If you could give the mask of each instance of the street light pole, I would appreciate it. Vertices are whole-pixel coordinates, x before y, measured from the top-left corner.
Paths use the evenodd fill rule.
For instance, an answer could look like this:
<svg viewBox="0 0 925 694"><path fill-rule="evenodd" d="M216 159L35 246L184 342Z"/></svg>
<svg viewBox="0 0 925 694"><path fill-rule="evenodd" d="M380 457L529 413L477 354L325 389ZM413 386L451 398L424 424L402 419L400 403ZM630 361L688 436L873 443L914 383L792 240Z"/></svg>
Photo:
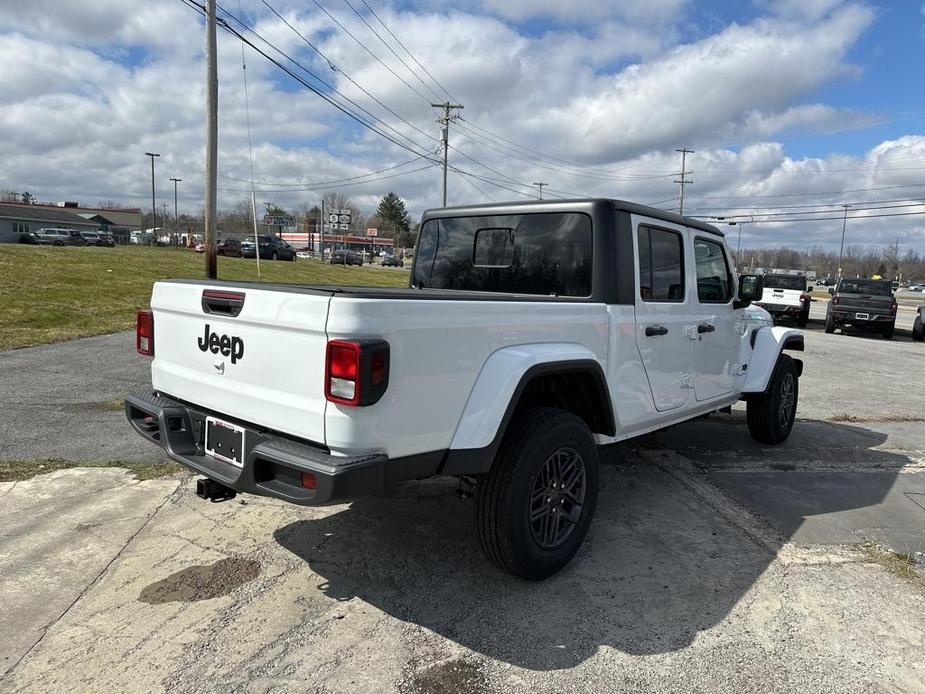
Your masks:
<svg viewBox="0 0 925 694"><path fill-rule="evenodd" d="M843 224L837 271L837 279L840 280L842 276L842 263L847 217L847 212L850 206L849 204L843 204L844 211Z"/></svg>
<svg viewBox="0 0 925 694"><path fill-rule="evenodd" d="M206 182L204 238L206 275L209 279L217 279L216 238L218 139L218 88L216 27L217 23L216 12L216 0L206 0L207 16L206 46L207 64L207 76L206 83L207 105Z"/></svg>
<svg viewBox="0 0 925 694"><path fill-rule="evenodd" d="M175 202L175 232L174 245L178 245L179 241L179 231L178 208L178 198L177 187L178 183L182 181L182 179L173 177L169 179L174 182Z"/></svg>
<svg viewBox="0 0 925 694"><path fill-rule="evenodd" d="M151 183L152 205L152 235L156 227L156 208L155 185L155 158L161 155L158 153L146 152L145 154L150 157L151 165Z"/></svg>

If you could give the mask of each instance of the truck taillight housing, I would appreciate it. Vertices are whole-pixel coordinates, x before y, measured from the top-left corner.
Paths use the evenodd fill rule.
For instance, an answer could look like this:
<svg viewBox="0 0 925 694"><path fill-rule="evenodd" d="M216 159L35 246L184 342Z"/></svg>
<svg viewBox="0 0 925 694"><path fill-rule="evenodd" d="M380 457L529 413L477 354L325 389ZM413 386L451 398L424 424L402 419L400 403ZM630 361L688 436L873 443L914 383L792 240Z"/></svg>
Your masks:
<svg viewBox="0 0 925 694"><path fill-rule="evenodd" d="M153 312L150 310L139 310L136 315L136 348L139 354L146 356L154 356L154 323Z"/></svg>
<svg viewBox="0 0 925 694"><path fill-rule="evenodd" d="M389 374L389 344L381 340L331 340L327 344L325 375L325 396L328 401L345 406L364 406L373 404L381 398L387 389Z"/></svg>
<svg viewBox="0 0 925 694"><path fill-rule="evenodd" d="M835 296L837 297L833 297L832 301L833 305L837 305L841 302L840 301L839 297Z"/></svg>
<svg viewBox="0 0 925 694"><path fill-rule="evenodd" d="M897 311L898 305L896 301L893 301L891 305L891 312L895 313Z"/></svg>
<svg viewBox="0 0 925 694"><path fill-rule="evenodd" d="M811 299L810 298L809 294L805 293L801 293L800 298L801 303L803 302L807 302Z"/></svg>

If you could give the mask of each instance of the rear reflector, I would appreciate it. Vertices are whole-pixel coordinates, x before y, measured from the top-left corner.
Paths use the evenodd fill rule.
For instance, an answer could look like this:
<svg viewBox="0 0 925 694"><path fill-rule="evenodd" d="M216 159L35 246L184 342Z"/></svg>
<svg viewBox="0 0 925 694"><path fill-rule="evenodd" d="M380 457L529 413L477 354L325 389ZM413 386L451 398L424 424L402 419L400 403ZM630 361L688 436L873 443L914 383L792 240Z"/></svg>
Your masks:
<svg viewBox="0 0 925 694"><path fill-rule="evenodd" d="M154 325L153 312L150 310L139 310L136 315L136 348L139 354L146 356L154 356Z"/></svg>
<svg viewBox="0 0 925 694"><path fill-rule="evenodd" d="M303 488L311 490L317 490L317 481L316 477L314 473L306 472L301 472L301 483Z"/></svg>
<svg viewBox="0 0 925 694"><path fill-rule="evenodd" d="M325 376L325 396L328 401L345 406L363 406L372 404L378 401L387 390L389 371L389 344L381 340L331 340L327 346Z"/></svg>

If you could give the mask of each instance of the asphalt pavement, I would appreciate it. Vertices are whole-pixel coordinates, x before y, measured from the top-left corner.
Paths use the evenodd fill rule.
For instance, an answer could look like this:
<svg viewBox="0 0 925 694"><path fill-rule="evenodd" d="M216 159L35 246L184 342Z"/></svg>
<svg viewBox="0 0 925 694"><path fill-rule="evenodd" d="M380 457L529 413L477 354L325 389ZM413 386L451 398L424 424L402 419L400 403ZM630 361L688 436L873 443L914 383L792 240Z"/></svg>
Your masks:
<svg viewBox="0 0 925 694"><path fill-rule="evenodd" d="M214 505L196 499L189 475L139 482L120 469L69 469L17 483L0 483L0 634L1 692L389 692L419 694L478 692L925 692L925 586L886 561L894 556L864 543L915 553L925 538L925 377L922 345L903 339L824 334L816 322L808 330L797 422L792 438L779 448L756 445L747 434L742 407L602 450L601 497L588 540L572 564L551 580L530 584L502 575L485 562L474 531L474 502L448 477L405 484L377 496L325 508L303 508L255 497ZM134 356L129 334L0 354L2 450L70 450L71 427L87 419L83 454L104 458L131 453L133 435L118 412L96 419L89 408L147 382L146 361ZM31 419L56 410L58 387L63 401L76 407L70 424L44 428ZM23 412L10 416L6 404L15 403ZM28 438L37 426L45 437Z"/></svg>

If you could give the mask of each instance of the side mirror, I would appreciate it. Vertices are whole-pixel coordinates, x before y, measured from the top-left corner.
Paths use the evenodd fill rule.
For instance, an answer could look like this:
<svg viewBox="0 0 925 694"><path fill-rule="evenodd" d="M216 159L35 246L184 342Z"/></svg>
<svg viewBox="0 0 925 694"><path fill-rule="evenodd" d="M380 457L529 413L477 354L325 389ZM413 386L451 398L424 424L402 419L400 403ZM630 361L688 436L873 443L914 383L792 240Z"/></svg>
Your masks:
<svg viewBox="0 0 925 694"><path fill-rule="evenodd" d="M831 295L834 295L835 293L835 288L834 286L830 286L828 289L828 293Z"/></svg>
<svg viewBox="0 0 925 694"><path fill-rule="evenodd" d="M754 301L760 299L763 292L763 280L761 276L757 275L739 275L739 282L738 297L734 304L734 308L738 309L747 307Z"/></svg>

